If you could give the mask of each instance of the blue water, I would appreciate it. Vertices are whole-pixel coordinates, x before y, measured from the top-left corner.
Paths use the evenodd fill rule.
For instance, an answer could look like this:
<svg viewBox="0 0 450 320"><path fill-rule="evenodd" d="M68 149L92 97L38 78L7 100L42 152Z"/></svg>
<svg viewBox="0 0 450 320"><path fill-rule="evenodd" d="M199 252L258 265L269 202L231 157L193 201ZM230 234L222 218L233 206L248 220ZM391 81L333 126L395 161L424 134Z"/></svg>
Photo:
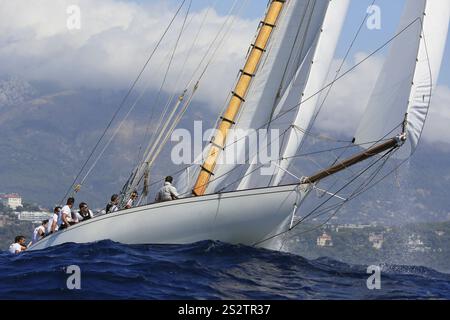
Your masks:
<svg viewBox="0 0 450 320"><path fill-rule="evenodd" d="M381 290L367 290L366 280L369 276L366 272L367 266L349 265L325 258L310 261L296 255L243 246L236 246L208 241L187 245L125 245L107 241L90 244L66 244L42 251L28 252L15 256L4 252L0 254L0 299L208 299L422 299L429 298L450 299L450 276L422 267L382 265ZM68 265L79 265L81 272L81 290L68 290L66 283L69 276L64 270Z"/></svg>

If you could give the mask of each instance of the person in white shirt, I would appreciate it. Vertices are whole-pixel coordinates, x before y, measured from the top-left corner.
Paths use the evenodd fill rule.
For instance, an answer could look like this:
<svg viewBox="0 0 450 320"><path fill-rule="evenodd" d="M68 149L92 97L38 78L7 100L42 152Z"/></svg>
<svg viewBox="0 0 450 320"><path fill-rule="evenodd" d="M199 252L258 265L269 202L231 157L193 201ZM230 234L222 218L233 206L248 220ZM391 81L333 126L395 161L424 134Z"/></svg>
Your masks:
<svg viewBox="0 0 450 320"><path fill-rule="evenodd" d="M135 201L136 201L138 197L138 193L137 191L133 191L130 196L130 198L127 202L126 207L125 205L125 209L129 209L133 207L135 205Z"/></svg>
<svg viewBox="0 0 450 320"><path fill-rule="evenodd" d="M179 198L179 195L176 188L172 185L173 179L171 176L167 176L165 180L164 186L159 190L155 199L156 202L162 202L174 200Z"/></svg>
<svg viewBox="0 0 450 320"><path fill-rule="evenodd" d="M34 244L38 242L40 240L45 237L48 224L49 220L44 220L41 225L35 228L33 234L32 240L32 244Z"/></svg>
<svg viewBox="0 0 450 320"><path fill-rule="evenodd" d="M23 251L27 249L27 248L25 245L25 237L23 236L16 236L15 239L15 243L11 244L9 248L9 252L12 254L18 254Z"/></svg>
<svg viewBox="0 0 450 320"><path fill-rule="evenodd" d="M58 206L54 208L54 213L52 217L49 222L47 230L47 234L50 234L55 232L58 231L59 228L62 222L61 217L61 207Z"/></svg>
<svg viewBox="0 0 450 320"><path fill-rule="evenodd" d="M61 216L62 224L60 228L60 229L64 229L70 227L70 225L75 223L76 222L72 221L72 215L71 210L75 202L75 200L73 197L69 197L71 198L68 198L66 204L61 210Z"/></svg>

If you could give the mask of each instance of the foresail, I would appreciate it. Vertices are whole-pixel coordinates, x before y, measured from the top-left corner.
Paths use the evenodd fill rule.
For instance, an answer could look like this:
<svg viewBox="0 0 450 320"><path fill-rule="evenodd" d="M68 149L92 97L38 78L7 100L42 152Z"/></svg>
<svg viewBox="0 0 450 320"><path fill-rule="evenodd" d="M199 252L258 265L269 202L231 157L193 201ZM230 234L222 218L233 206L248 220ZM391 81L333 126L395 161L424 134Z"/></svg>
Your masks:
<svg viewBox="0 0 450 320"><path fill-rule="evenodd" d="M220 155L214 173L214 178L208 186L208 193L214 192L238 180L249 166L239 165L248 161L248 147L246 141L250 131L266 127L276 107L290 85L305 57L315 42L322 25L325 14L330 0L287 0L284 10L277 24L276 31L271 39L264 59L260 65L237 121L233 128L235 134L228 137L224 151Z"/></svg>
<svg viewBox="0 0 450 320"><path fill-rule="evenodd" d="M296 154L304 140L304 134L309 128L317 107L323 100L321 94L317 94L325 86L339 38L346 16L350 0L330 1L323 24L316 37L315 45L311 49L310 55L306 57L303 67L293 80L291 91L286 95L286 99L281 101L274 114L274 121L270 124L270 129L277 129L282 136L279 160L268 168L255 170L255 165L250 166L238 189L245 189L265 185L278 185L292 162L292 157ZM267 138L268 142L273 142L274 138Z"/></svg>
<svg viewBox="0 0 450 320"><path fill-rule="evenodd" d="M405 117L407 121L406 124L407 142L397 156L408 157L415 149L420 138L430 103L432 92L438 77L447 37L450 11L450 2L437 0L417 0L413 1L407 1L398 31L377 81L365 112L355 135L355 143L368 148L378 141L388 139L403 131Z"/></svg>
<svg viewBox="0 0 450 320"><path fill-rule="evenodd" d="M425 17L422 37L418 55L418 60L409 101L407 121L407 146L409 146L408 154L412 153L419 142L427 115L431 100L431 96L438 80L446 44L450 17L450 1L428 0L425 12Z"/></svg>

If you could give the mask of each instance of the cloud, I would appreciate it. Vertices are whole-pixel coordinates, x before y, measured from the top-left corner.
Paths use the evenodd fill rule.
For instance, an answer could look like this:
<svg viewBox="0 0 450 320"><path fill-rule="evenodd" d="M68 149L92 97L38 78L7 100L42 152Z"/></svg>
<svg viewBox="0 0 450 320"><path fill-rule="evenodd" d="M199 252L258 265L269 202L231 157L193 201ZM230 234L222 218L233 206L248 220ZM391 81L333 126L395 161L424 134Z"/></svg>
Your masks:
<svg viewBox="0 0 450 320"><path fill-rule="evenodd" d="M115 0L44 0L31 2L22 0L0 0L0 68L2 75L14 75L29 80L53 81L71 89L79 87L100 88L127 88L131 84L156 44L177 9L167 1L153 1L149 3L127 2ZM223 103L242 63L255 31L258 21L236 17L229 35L223 43L204 79L197 95L198 99L216 104ZM184 66L184 61L189 51L207 10L207 8L189 14L187 26L179 44L168 80L166 90L172 93L177 78L185 67L184 77L176 91L180 91L187 82L214 38L228 17L219 15L214 9L209 9L207 18L193 50L193 54ZM143 78L142 84L147 84L152 89L159 88L184 17L185 12L182 11L156 54ZM81 30L71 30L67 29L67 20L71 15L66 12L69 5L78 5L81 11ZM214 78L221 81L210 81Z"/></svg>
<svg viewBox="0 0 450 320"><path fill-rule="evenodd" d="M40 80L57 82L69 91L82 87L124 89L129 87L155 45L176 10L174 3L161 0L149 2L128 2L116 0L42 0L33 2L22 0L0 0L0 76L13 75L28 80ZM364 110L384 60L383 56L374 56L336 83L333 87L317 120L315 130L320 131L324 130L352 137ZM235 80L238 71L242 66L248 47L252 40L258 21L236 17L228 37L219 50L196 95L196 99L206 103L216 112L221 108ZM187 26L179 45L165 89L169 92L178 94L187 82L212 41L227 18L211 9L193 50L193 54L184 66L184 61L190 49L207 9L190 13ZM442 85L437 87L423 137L426 142L450 142L449 120L450 88ZM183 20L182 12L143 77L142 84L148 84L149 88L155 90L159 89L168 61ZM75 4L81 8L81 30L70 31L67 27L67 7ZM345 63L342 70L346 70L365 57L367 53L355 53L354 58ZM178 76L182 74L183 66L185 71L178 87L174 88ZM331 70L336 70L341 61L336 59Z"/></svg>

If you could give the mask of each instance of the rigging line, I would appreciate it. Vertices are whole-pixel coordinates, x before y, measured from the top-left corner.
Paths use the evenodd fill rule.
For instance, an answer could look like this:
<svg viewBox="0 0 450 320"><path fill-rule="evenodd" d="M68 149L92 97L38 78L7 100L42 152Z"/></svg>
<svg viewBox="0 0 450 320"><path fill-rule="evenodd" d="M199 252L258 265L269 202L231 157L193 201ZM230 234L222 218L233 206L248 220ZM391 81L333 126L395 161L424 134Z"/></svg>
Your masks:
<svg viewBox="0 0 450 320"><path fill-rule="evenodd" d="M221 47L225 41L226 38L229 34L233 25L237 18L237 14L235 17L234 15L230 25L226 31L219 44L216 48L211 57L200 76L198 80L199 81L202 79L210 65L214 60ZM241 12L244 7L248 5L248 0L244 0L242 3L241 7L239 8L238 12Z"/></svg>
<svg viewBox="0 0 450 320"><path fill-rule="evenodd" d="M355 43L358 36L369 15L368 12L367 12L365 17L361 23L357 32L350 46L347 51L345 56L339 68L336 73L335 77L333 81L336 81L339 74L354 44ZM313 126L315 122L317 117L326 101L334 85L334 83L329 87L323 100L319 108L319 110L314 113L312 120L309 124L307 129L306 130L310 131ZM304 138L300 143L299 148L302 148L305 142ZM374 4L376 0L373 0L372 6Z"/></svg>
<svg viewBox="0 0 450 320"><path fill-rule="evenodd" d="M397 129L403 125L403 122L402 122L396 126L382 137L377 141L372 144L368 147L366 148L370 148L376 145L376 144L386 140L388 136L389 136ZM355 144L351 143L351 145L346 146L339 156L335 160L331 165L332 166L336 164L341 158L345 153L347 151ZM354 173L353 172L351 168L348 168L350 172ZM336 156L332 150L331 153L333 153L334 156Z"/></svg>
<svg viewBox="0 0 450 320"><path fill-rule="evenodd" d="M261 164L258 166L253 170L245 174L241 177L234 181L226 185L219 190L219 192L223 191L224 190L230 186L242 180L242 179L246 177L267 164ZM211 183L215 181L217 181L221 178L229 174L237 169L242 167L243 165L247 165L247 163L243 164L236 165L233 169L232 169L219 176L216 177L212 180L206 183L205 185L209 185ZM270 141L263 151L264 150L271 146L272 142L275 141L275 137L274 139ZM248 162L250 158L253 158L255 154L251 155L250 157L250 154L244 161ZM286 131L279 136L281 136L287 133L288 130L284 130ZM189 192L184 193L189 195Z"/></svg>
<svg viewBox="0 0 450 320"><path fill-rule="evenodd" d="M336 81L351 51L365 23L369 16L369 13L367 12L356 33L349 47L346 52L342 61L337 71L335 76L334 81ZM334 85L333 83L328 89L323 100L322 100L321 104L319 108L315 113L311 122L310 127L311 129L314 124L326 101ZM336 157L335 163L344 155L347 150L348 149L344 149L341 153L340 156ZM375 4L376 0L372 0L372 6ZM352 144L350 141L348 146L349 148Z"/></svg>
<svg viewBox="0 0 450 320"><path fill-rule="evenodd" d="M308 2L302 16L299 27L298 27L294 41L293 41L289 56L287 62L287 63L284 69L282 79L278 90L277 97L281 97L281 90L286 77L287 71L292 58L296 44L300 35L300 32L302 28L311 0L308 0ZM303 50L304 45L306 36L306 31L304 36L303 39L299 56L301 57ZM311 17L312 15L312 10L311 12ZM310 18L309 21L311 20Z"/></svg>
<svg viewBox="0 0 450 320"><path fill-rule="evenodd" d="M258 166L253 170L247 173L243 176L236 180L228 184L221 188L221 192L222 191L234 184L240 181L244 178L250 175L254 172L266 165L262 164ZM207 185L236 170L236 169L241 167L243 165L237 165L232 169L219 176L214 178L214 179L207 183L206 182ZM393 130L380 140L372 142L370 142L373 146L378 143L386 140L381 140L385 139L388 134L389 134L396 129L393 129ZM271 146L272 142L276 139L274 138L263 150L264 150ZM283 136L289 131L288 127L282 134L277 137ZM246 161L249 161L250 157L254 157L256 155L254 155L246 157ZM368 144L369 143L362 143L364 144L354 145L355 147ZM346 148L348 146L343 146L345 147L335 148L338 149ZM326 150L322 152L328 152L331 150ZM282 159L276 159L278 160L282 160L285 158L280 158Z"/></svg>
<svg viewBox="0 0 450 320"><path fill-rule="evenodd" d="M178 86L179 83L186 72L186 69L187 63L191 56L194 48L197 43L200 34L203 29L204 25L209 14L211 10L211 8L216 6L219 0L216 0L215 4L211 7L212 6L208 6L207 10L206 10L202 20L199 28L195 36L191 46L186 56L182 67L182 71L181 72L177 78L175 86L174 85L175 90ZM168 101L164 110L166 110L171 103L172 103L176 96L176 91L174 91L173 95L172 96ZM148 123L148 124L145 136L146 138L151 124L151 119ZM156 130L155 131L156 133L158 129L161 125L162 120L160 119ZM153 133L151 138L149 139L153 139L153 137L154 133Z"/></svg>
<svg viewBox="0 0 450 320"><path fill-rule="evenodd" d="M165 37L168 31L172 25L175 19L178 15L186 0L183 0L181 4L174 15L160 38L155 47L136 78L125 96L111 119L89 155L87 160L85 162L74 180L66 192L61 201L62 204L67 196L68 196L76 182L84 170L86 166L92 157L94 153L97 149L101 141L105 136L112 124L115 119L134 89L137 83L140 79L145 70L152 59L155 53L159 47L162 41Z"/></svg>
<svg viewBox="0 0 450 320"><path fill-rule="evenodd" d="M314 11L316 7L317 3L317 0L313 0L312 8L310 13L308 17L308 21L306 25L305 33L304 34L305 36L303 37L300 49L300 55L294 60L296 60L294 65L298 66L299 67L302 63L301 59L301 55L304 53L306 41L307 36L310 29L312 19L314 15ZM306 55L309 50L308 49L305 53L305 57ZM307 9L309 7L309 3L308 2L308 6ZM316 42L315 40L313 43ZM323 26L323 21L322 24Z"/></svg>
<svg viewBox="0 0 450 320"><path fill-rule="evenodd" d="M210 6L208 6L208 8L205 13L197 34L193 43L187 55L183 65L182 71L184 74L184 70L188 60L191 54L191 51L195 44L197 40L197 38L199 34L202 29L207 16L208 15L210 10ZM148 123L144 136L144 140L147 140L147 136L149 135L150 128L154 113L154 108L151 108L151 112L148 118L147 123ZM138 163L135 165L138 166L140 161L142 160L141 158L142 144L141 144L138 155L137 160L138 158ZM162 90L162 86L159 92L158 93L158 97L154 103L152 104L156 105L159 100L159 97ZM192 16L192 17L188 23L188 27L192 22L195 16ZM179 76L175 88L178 86L178 83L181 76ZM174 93L172 99L173 101L173 98L176 94ZM192 0L189 6L190 9L191 3L192 5ZM150 140L153 139L153 135L150 139ZM156 129L155 132L157 131ZM188 10L189 13L189 9Z"/></svg>
<svg viewBox="0 0 450 320"><path fill-rule="evenodd" d="M225 29L231 19L232 21L229 27L230 29L233 24L236 17L235 18L232 14L236 7L239 1L240 0L234 0L234 1L227 15L227 17L213 40L209 46L205 54L202 58L196 69L194 71L191 78L187 84L186 87L188 87L194 82L195 76L199 70L200 70L202 65L206 60L207 58L214 46L219 37ZM223 41L225 37L224 35L218 46L219 48L223 42ZM240 11L242 8L244 3L245 3L249 0L245 0L242 4L241 8L237 11ZM226 34L230 31L225 31L225 35Z"/></svg>
<svg viewBox="0 0 450 320"><path fill-rule="evenodd" d="M368 181L364 182L361 186L354 190L349 198L336 205L329 207L328 206L328 210L324 209L315 214L313 217L317 218L336 208L333 213L329 215L329 216L324 222L317 226L309 230L304 231L296 234L299 235L303 234L319 229L326 224L341 211L345 204L355 198L361 193L365 192L363 186L369 184L379 173L393 154L389 155L371 176ZM357 194L358 189L363 191ZM395 153L398 149L393 152Z"/></svg>
<svg viewBox="0 0 450 320"><path fill-rule="evenodd" d="M188 108L191 104L194 94L191 94L188 101L185 104L177 116L175 120L169 129L163 141L158 148L153 156L152 161L153 162L154 162L160 153L167 142L172 133L181 120Z"/></svg>
<svg viewBox="0 0 450 320"><path fill-rule="evenodd" d="M202 60L198 66L196 70L200 70L201 65L208 55L211 48L212 49L214 45L214 44L219 37L222 32L229 21L230 20L231 14L234 10L237 4L238 0L235 0L233 5L226 20L225 21L222 25L220 30L217 34L215 38L211 43L209 47ZM185 88L188 88L191 84L197 71L194 71L194 73L189 82L186 86ZM145 154L149 152L150 148L150 144L149 146L145 152ZM162 118L160 118L159 122L161 125L162 119Z"/></svg>
<svg viewBox="0 0 450 320"><path fill-rule="evenodd" d="M170 105L175 97L176 96L176 92L179 83L186 71L186 67L187 63L191 56L192 52L192 51L197 43L199 35L202 30L211 9L211 7L209 4L207 9L208 10L206 10L199 28L196 35L195 36L191 46L185 59L184 60L181 72L177 78L177 79L176 83L174 87L175 89L173 94L168 105ZM147 128L150 128L151 118L149 122L148 120L148 124ZM216 5L217 3L218 0L216 0ZM191 20L192 21L193 17ZM158 126L160 125L159 123Z"/></svg>
<svg viewBox="0 0 450 320"><path fill-rule="evenodd" d="M265 164L261 164L261 165L257 167L238 179L226 185L220 189L222 191L234 184L240 181L244 178L250 175L257 170L264 166L265 166ZM224 176L234 171L238 168L242 168L242 165L238 165L221 175L213 179L206 183L206 185L208 185L213 182L218 180ZM392 130L379 140L378 141L374 141L372 145L373 146L382 141L391 133L395 130L398 126ZM258 153L262 151L257 151L256 154L250 155L246 158L246 163ZM285 135L290 129L290 127L288 127L284 132L277 137L278 138ZM274 139L270 141L270 143L262 150L266 150L269 146L270 147L275 138ZM364 144L354 145L355 146L365 145L369 143L362 143ZM338 149L344 148L348 147L346 146ZM327 150L323 152L327 152L330 150ZM279 160L283 160L283 158L281 159L277 159Z"/></svg>
<svg viewBox="0 0 450 320"><path fill-rule="evenodd" d="M264 166L266 165L262 164L256 168L242 177L231 183L220 189L224 190L230 186L241 180L245 177L252 174L254 172ZM237 166L220 176L214 179L207 183L208 184L220 178L225 175L229 174L237 168L241 166L241 165ZM374 141L372 145L373 146L382 141L391 133L395 130L395 128L392 130L381 139L377 141ZM282 134L277 137L283 136L284 137L289 130L291 128L287 128ZM266 146L263 150L267 149L272 143L275 139L271 140L267 147ZM365 144L353 145L356 147L360 145L365 145L369 143L363 143ZM347 146L343 146L345 147L335 148L338 149L347 148ZM324 152L328 152L333 150L331 149L327 150L323 151ZM250 156L245 160L249 162ZM279 158L281 159L276 159L278 160L282 160L286 158ZM256 155L252 155L253 158Z"/></svg>
<svg viewBox="0 0 450 320"><path fill-rule="evenodd" d="M415 148L408 157L402 161L390 171L370 186L368 186L363 190L355 196L358 196L364 192L366 192L377 185L384 180L394 172L400 168L403 164L410 160L416 150ZM432 85L432 71L430 63L430 61L425 39L424 42L425 50L427 57L428 66L430 75L430 80ZM427 111L427 115L428 115L428 111L431 104L432 90L432 86L430 86L430 99L428 103ZM424 40L425 36L423 32L423 27L422 29L422 34ZM423 131L423 127L422 129L421 133ZM426 117L425 121L428 118ZM423 26L423 22L422 25Z"/></svg>
<svg viewBox="0 0 450 320"><path fill-rule="evenodd" d="M137 104L137 102L141 100L150 86L151 85L151 81L147 81L147 84L144 90L142 91L140 96L138 97L133 105L133 106ZM142 142L139 146L138 157L137 155L135 167L139 165L142 149ZM165 63L163 63L159 65L157 71L154 73L156 74L160 73L159 72L162 68ZM152 94L152 100L155 101L156 101L156 97L158 96L159 92L160 91L156 92L158 93ZM168 61L170 57L171 53L169 52L168 52L164 59L164 61Z"/></svg>
<svg viewBox="0 0 450 320"><path fill-rule="evenodd" d="M371 58L373 56L385 48L389 44L393 41L420 19L421 18L417 18L409 24L399 32L387 41L381 46L359 62L350 68L335 80L329 83L320 89L315 93L308 97L304 100L285 111L269 121L255 130L261 129L265 127L274 121L289 113L293 110L314 97L319 94L326 89L331 85L340 80ZM236 143L240 140L245 138L245 136L233 142L230 145L230 146Z"/></svg>
<svg viewBox="0 0 450 320"><path fill-rule="evenodd" d="M154 105L155 107L151 109L150 122L153 116L154 110L159 103L161 96L162 93L168 77L175 55L178 48L181 37L185 29L187 19L191 8L192 2L192 0L190 0L183 22L172 52L171 55L164 77L159 90L156 101ZM169 101L166 105L164 112L162 113L159 122L161 123L163 118L164 118L168 110L168 107L170 102ZM143 155L144 156L149 150L148 148L147 148ZM159 129L159 124L158 126L154 132L157 132ZM153 141L153 143L157 143L155 142Z"/></svg>
<svg viewBox="0 0 450 320"><path fill-rule="evenodd" d="M278 233L265 239L258 241L251 246L255 246L272 239L281 235L285 234L289 232L296 227L301 223L310 215L311 215L311 211L309 214L298 221L296 222L290 230L286 230ZM343 189L349 185L368 170L385 157L390 153L391 153L393 149L397 148L393 148L378 159L372 162L372 164L362 171L353 179L343 187L335 193L338 193L343 190ZM316 210L322 206L329 201L332 197L330 197L322 203L312 211Z"/></svg>
<svg viewBox="0 0 450 320"><path fill-rule="evenodd" d="M346 140L335 139L322 134L315 134L311 132L311 130L304 129L296 125L292 127L297 130L306 135L308 135L314 138L321 140L335 142L344 143L348 143L352 141Z"/></svg>
<svg viewBox="0 0 450 320"><path fill-rule="evenodd" d="M220 42L215 51L211 57L208 63L205 67L200 77L197 81L196 85L194 87L193 92L190 99L192 99L197 90L197 88L202 78L206 72L209 66L212 62L221 46L224 42L224 40L228 35L230 31L233 24L237 17L235 16L234 16L228 28L224 34L221 41ZM242 4L239 10L241 10L248 1L249 0L245 0ZM223 27L227 25L228 23L228 18L227 21L223 26ZM235 5L232 7L231 12L235 10L234 9ZM170 119L166 122L167 126ZM190 101L187 105L188 106L190 105ZM220 35L221 31L217 34ZM236 5L237 1L238 0L236 0L235 3ZM208 53L204 56L206 57ZM183 113L183 115L185 111L184 109ZM209 47L212 48L212 46Z"/></svg>
<svg viewBox="0 0 450 320"><path fill-rule="evenodd" d="M212 49L213 45L218 38L218 37L222 32L225 26L228 22L228 18L227 18L222 26L222 27L216 35L215 39L212 41L209 47L206 51L201 61L198 65L197 69L193 73L191 79L187 85L186 84L186 88L189 87L192 82L192 80L202 64L208 55L210 50ZM235 1L230 10L227 16L227 17L230 17L237 3L237 0L235 0ZM231 95L231 93L229 93L222 107L222 112L226 107L227 106L226 102L229 98ZM220 119L221 118L217 118L214 127L216 127ZM219 0L216 0L215 5L214 3L213 7L216 7ZM197 35L197 36L197 38L200 33L200 29ZM203 22L202 23L206 21L206 15L205 18ZM211 8L208 8L208 12L209 10ZM211 136L209 139L213 138ZM191 50L193 47L192 45Z"/></svg>
<svg viewBox="0 0 450 320"><path fill-rule="evenodd" d="M345 203L350 201L357 197L357 195L359 195L365 192L364 189L365 191L366 186L370 184L381 171L385 166L387 162L398 150L398 148L397 148L393 150L390 150L393 152L388 154L388 155L383 161L369 176L366 180L361 183L359 187L355 188L355 190L350 193L350 194L346 200L341 203L337 204L343 206ZM312 217L316 218L331 210L324 210L324 209L318 212L313 216Z"/></svg>
<svg viewBox="0 0 450 320"><path fill-rule="evenodd" d="M326 207L319 211L314 215L314 219L340 206L343 206L345 203L350 201L357 197L364 192L368 190L368 187L364 188L366 189L361 188L365 185L363 184L359 186L361 187L356 188L352 193L348 195L346 200L342 202ZM371 180L367 183L371 184L369 183L376 177L387 162L398 150L398 148L393 151L393 153L388 156L383 162L370 176L368 180ZM348 183L347 185L343 187L345 187L349 185ZM396 169L398 168L397 166ZM357 191L360 190L362 191Z"/></svg>
<svg viewBox="0 0 450 320"><path fill-rule="evenodd" d="M335 193L339 193L360 177L370 169L375 166L375 165L386 157L389 157L393 150L397 149L398 148L393 148L387 152L381 157L380 157L374 161L365 169L356 175L347 183L337 191ZM320 208L329 201L333 197L329 197L329 198L316 207L301 219L294 225L294 227L306 220L309 217L314 214L314 212ZM346 200L349 201L349 199Z"/></svg>
<svg viewBox="0 0 450 320"><path fill-rule="evenodd" d="M316 151L307 153L299 154L292 156L288 157L284 157L277 160L282 160L286 159L297 158L301 157L314 155L323 153L341 150L347 148L347 146L340 146L342 147L338 147L330 149ZM391 139L385 139L383 140L373 141L365 143L355 144L352 145L352 148L361 147L364 145L372 144L380 142L384 142L389 140Z"/></svg>
<svg viewBox="0 0 450 320"><path fill-rule="evenodd" d="M144 95L146 90L143 91L130 108L124 118L119 125L102 150L97 157L81 181L79 185L83 185L85 181L97 164L107 149L121 129L124 124L126 120L134 109L139 101ZM178 40L177 43L172 53L163 83L164 84L174 56L178 43ZM190 0L189 6L181 30L180 35L178 39L179 41L182 32L192 3L192 0Z"/></svg>
<svg viewBox="0 0 450 320"><path fill-rule="evenodd" d="M363 193L366 192L374 187L384 180L389 176L395 171L399 169L402 165L408 161L411 157L406 158L408 159L403 160L400 164L390 171L389 172L374 183L366 188L355 196L355 197L358 196Z"/></svg>
<svg viewBox="0 0 450 320"><path fill-rule="evenodd" d="M162 149L166 143L174 129L179 123L184 114L191 103L193 95L192 93L188 100L185 104L176 117L174 122L171 125L167 131L166 132L167 127L166 127L162 130L166 131L162 142L157 144L157 149L152 151L151 154L152 155L147 164L148 167L151 167L153 163L156 159L162 150ZM137 185L139 185L145 175L145 171L144 173L138 180ZM162 136L157 138L160 140ZM166 124L168 125L168 121Z"/></svg>
<svg viewBox="0 0 450 320"><path fill-rule="evenodd" d="M336 73L333 83L328 89L322 102L318 110L315 114L312 120L311 125L312 126L315 122L319 113L320 113L333 87L335 82L341 71L354 45L360 34L362 29L366 22L369 16L369 12L366 12L366 14L357 31L349 47L346 52L342 61ZM377 0L373 0L371 6L374 6Z"/></svg>
<svg viewBox="0 0 450 320"><path fill-rule="evenodd" d="M247 172L250 167L247 169L243 176L229 183L220 189L220 191L226 190L229 187L235 184L236 183L241 181L246 177L251 175L255 172L263 167L264 167L268 164L258 164L254 169L249 172ZM217 179L223 176L236 169L237 168L239 168L243 165L239 165L237 166L228 172L217 178ZM276 139L272 140L271 141L266 148L268 148L272 143L272 142ZM288 130L286 130L282 135L286 134ZM247 161L251 158L249 157L250 158L246 159ZM214 178L213 182L215 180Z"/></svg>

